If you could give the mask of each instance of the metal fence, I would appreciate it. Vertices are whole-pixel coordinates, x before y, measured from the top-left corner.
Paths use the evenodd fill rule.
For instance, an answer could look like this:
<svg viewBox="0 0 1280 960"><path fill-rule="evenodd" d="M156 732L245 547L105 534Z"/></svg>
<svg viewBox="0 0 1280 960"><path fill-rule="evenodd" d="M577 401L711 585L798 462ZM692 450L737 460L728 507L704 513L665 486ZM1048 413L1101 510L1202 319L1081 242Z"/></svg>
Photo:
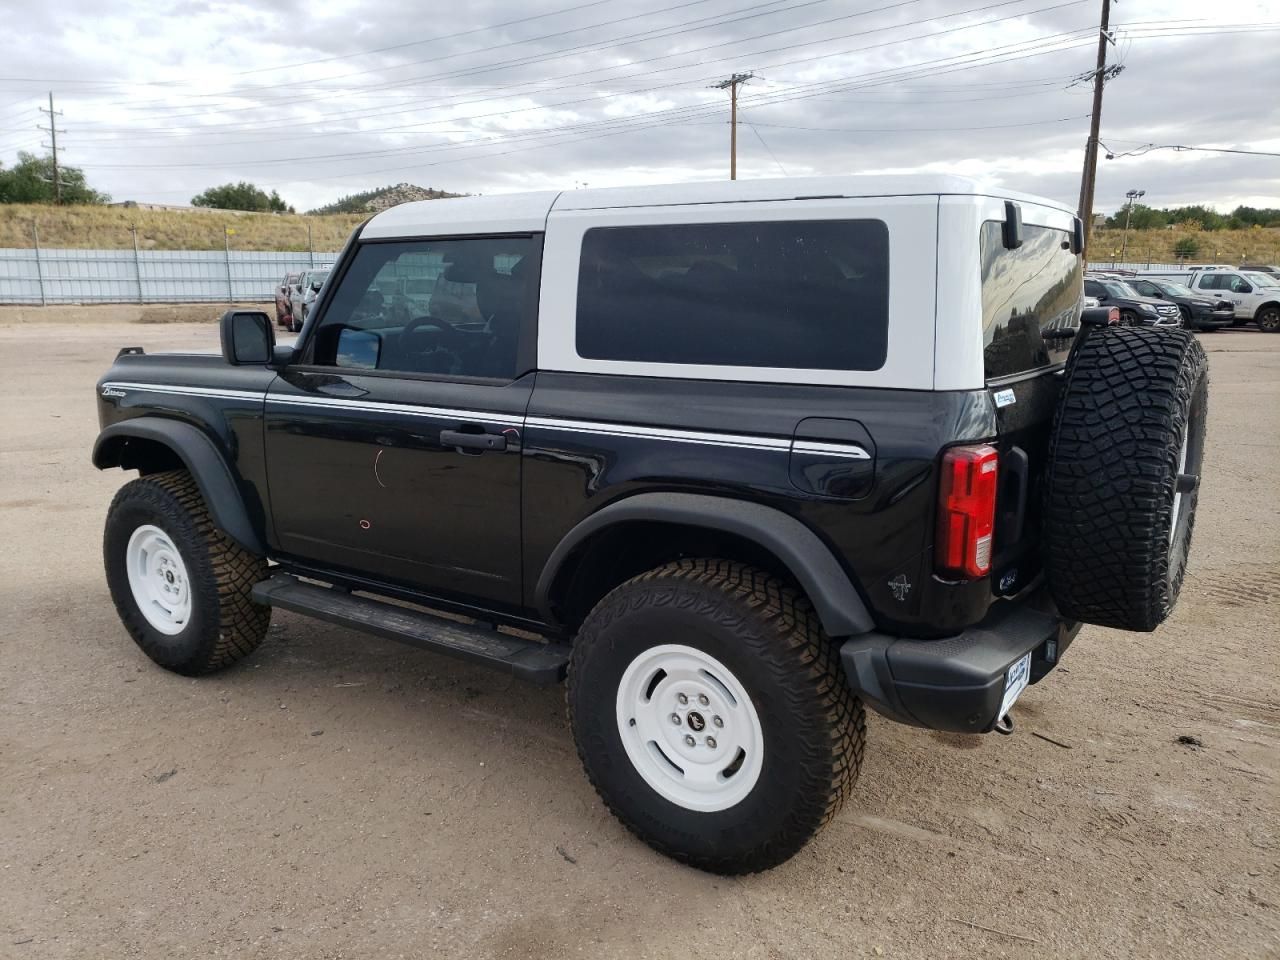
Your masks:
<svg viewBox="0 0 1280 960"><path fill-rule="evenodd" d="M263 302L272 300L276 286L287 273L331 266L337 253L289 253L233 251L170 251L50 249L36 247L25 249L0 249L0 304L135 303L184 302Z"/></svg>

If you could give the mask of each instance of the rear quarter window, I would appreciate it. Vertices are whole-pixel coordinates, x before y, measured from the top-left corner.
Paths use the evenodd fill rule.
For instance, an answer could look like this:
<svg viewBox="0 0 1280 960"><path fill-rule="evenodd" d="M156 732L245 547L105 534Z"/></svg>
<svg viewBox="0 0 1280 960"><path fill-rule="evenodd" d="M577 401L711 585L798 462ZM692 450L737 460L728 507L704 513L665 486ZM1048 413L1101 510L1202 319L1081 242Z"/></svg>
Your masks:
<svg viewBox="0 0 1280 960"><path fill-rule="evenodd" d="M885 362L888 325L888 228L881 220L841 220L837 221L775 221L592 228L584 234L577 297L576 350L582 358L672 364L870 371L879 369Z"/></svg>
<svg viewBox="0 0 1280 960"><path fill-rule="evenodd" d="M1003 246L1002 223L990 220L981 227L981 282L983 311L984 363L986 380L996 380L1019 375L1065 362L1072 338L1044 338L1046 331L1078 326L1083 282L1083 259L1071 252L1071 239L1067 231L1032 225L1023 225L1024 242L1017 250Z"/></svg>

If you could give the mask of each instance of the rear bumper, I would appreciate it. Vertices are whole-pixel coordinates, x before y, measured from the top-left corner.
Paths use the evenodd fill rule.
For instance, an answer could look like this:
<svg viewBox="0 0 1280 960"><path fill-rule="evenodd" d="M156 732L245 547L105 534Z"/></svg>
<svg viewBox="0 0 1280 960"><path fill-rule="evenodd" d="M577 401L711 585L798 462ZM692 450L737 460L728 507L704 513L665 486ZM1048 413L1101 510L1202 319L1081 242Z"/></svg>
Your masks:
<svg viewBox="0 0 1280 960"><path fill-rule="evenodd" d="M1042 590L1030 600L1000 602L983 622L952 637L935 640L918 640L873 633L852 637L841 646L840 656L850 686L865 703L891 719L912 725L951 732L986 733L994 727L1004 694L1007 670L1022 657L1031 652L1031 684L1039 681L1053 669L1078 632L1081 624L1061 619Z"/></svg>

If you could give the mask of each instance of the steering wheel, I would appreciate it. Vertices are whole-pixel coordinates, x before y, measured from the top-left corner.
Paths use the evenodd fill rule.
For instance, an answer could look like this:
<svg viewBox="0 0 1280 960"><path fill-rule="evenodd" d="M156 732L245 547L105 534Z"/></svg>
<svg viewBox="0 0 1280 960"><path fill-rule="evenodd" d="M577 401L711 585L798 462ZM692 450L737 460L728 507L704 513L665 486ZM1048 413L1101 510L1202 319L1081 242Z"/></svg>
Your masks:
<svg viewBox="0 0 1280 960"><path fill-rule="evenodd" d="M426 361L431 372L454 373L461 369L464 343L464 335L449 322L428 315L414 318L407 323L399 336L402 352L416 354ZM433 328L420 349L411 349L411 338L425 328Z"/></svg>

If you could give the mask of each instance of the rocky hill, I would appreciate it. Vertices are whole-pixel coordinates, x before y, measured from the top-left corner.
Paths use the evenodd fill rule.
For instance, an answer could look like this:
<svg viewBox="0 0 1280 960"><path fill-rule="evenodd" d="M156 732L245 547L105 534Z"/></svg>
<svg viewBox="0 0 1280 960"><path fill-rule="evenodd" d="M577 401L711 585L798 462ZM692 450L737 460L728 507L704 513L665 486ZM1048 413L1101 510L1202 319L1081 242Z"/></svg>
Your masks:
<svg viewBox="0 0 1280 960"><path fill-rule="evenodd" d="M432 188L423 188L406 182L344 197L334 203L309 211L313 214L359 213L370 214L407 202L455 197L463 195Z"/></svg>

